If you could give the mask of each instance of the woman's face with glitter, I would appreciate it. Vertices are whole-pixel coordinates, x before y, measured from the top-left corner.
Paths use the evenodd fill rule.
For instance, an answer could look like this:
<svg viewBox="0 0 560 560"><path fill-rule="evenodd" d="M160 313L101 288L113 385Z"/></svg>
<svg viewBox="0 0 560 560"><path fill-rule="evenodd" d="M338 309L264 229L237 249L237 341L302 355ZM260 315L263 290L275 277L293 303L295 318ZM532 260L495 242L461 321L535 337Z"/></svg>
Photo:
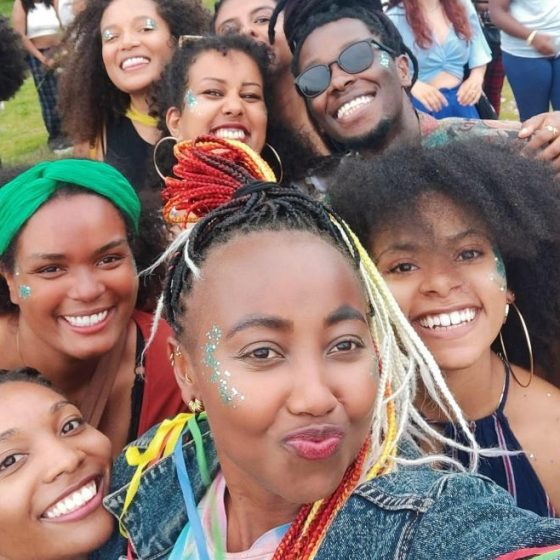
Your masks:
<svg viewBox="0 0 560 560"><path fill-rule="evenodd" d="M174 49L174 44L168 24L158 13L156 3L151 0L113 0L105 10L100 23L100 30L102 46L102 57L108 77L118 89L131 95L147 92L153 82L159 79L164 67L170 59Z"/></svg>
<svg viewBox="0 0 560 560"><path fill-rule="evenodd" d="M188 70L183 106L179 108L173 107L168 110L166 120L169 130L174 137L180 140L190 140L202 135L212 135L229 140L237 140L245 143L258 153L262 150L266 141L266 129L268 120L265 102L263 77L255 61L243 52L231 50L224 54L213 50L209 50L200 54L193 62Z"/></svg>
<svg viewBox="0 0 560 560"><path fill-rule="evenodd" d="M369 435L377 386L377 361L368 323L368 307L361 283L351 264L332 246L316 235L292 231L266 232L260 231L236 237L210 251L203 265L201 279L195 282L187 302L186 330L180 343L183 355L176 359L176 373L182 386L202 400L207 411L221 466L229 484L240 484L252 495L264 493L294 504L311 502L333 493ZM192 385L185 381L185 374L193 381Z"/></svg>
<svg viewBox="0 0 560 560"><path fill-rule="evenodd" d="M505 318L506 303L514 300L507 288L504 265L501 256L491 240L486 228L474 214L465 210L443 195L433 193L422 198L415 208L421 219L411 222L393 221L371 240L370 250L379 268L404 313L435 357L439 367L448 371L467 368L476 364L478 360L490 350L490 346L498 335Z"/></svg>

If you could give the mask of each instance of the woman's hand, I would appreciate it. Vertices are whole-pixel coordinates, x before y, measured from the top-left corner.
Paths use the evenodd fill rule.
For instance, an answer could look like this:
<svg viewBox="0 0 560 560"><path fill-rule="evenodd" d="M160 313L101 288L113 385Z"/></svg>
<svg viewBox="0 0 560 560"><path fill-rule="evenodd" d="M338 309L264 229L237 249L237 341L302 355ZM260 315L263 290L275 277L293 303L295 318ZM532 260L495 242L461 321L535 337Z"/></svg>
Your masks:
<svg viewBox="0 0 560 560"><path fill-rule="evenodd" d="M428 109L433 112L437 112L448 105L448 102L441 92L436 88L427 83L418 80L414 85L411 90L412 95L416 98Z"/></svg>
<svg viewBox="0 0 560 560"><path fill-rule="evenodd" d="M457 99L460 104L464 106L468 106L476 104L479 100L482 94L483 75L481 76L477 73L472 72L470 76L461 85L457 93Z"/></svg>
<svg viewBox="0 0 560 560"><path fill-rule="evenodd" d="M541 54L548 57L557 55L557 51L554 39L554 37L550 35L537 32L534 37L530 45L537 50Z"/></svg>

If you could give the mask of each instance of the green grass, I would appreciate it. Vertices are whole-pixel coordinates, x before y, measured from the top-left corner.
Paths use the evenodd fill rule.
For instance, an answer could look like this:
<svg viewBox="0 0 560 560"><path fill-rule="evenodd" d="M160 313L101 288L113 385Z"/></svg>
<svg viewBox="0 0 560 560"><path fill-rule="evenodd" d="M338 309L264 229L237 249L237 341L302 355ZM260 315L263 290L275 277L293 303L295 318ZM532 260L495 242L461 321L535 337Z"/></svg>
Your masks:
<svg viewBox="0 0 560 560"><path fill-rule="evenodd" d="M39 103L32 79L28 78L21 89L13 99L5 103L5 108L0 113L0 157L5 164L31 163L44 159L49 159L53 157L46 146L47 134L41 117ZM501 120L518 120L511 90L506 81L502 95L505 99L502 105ZM0 0L0 14L7 16L11 14L13 0ZM208 7L213 6L215 0L203 0Z"/></svg>

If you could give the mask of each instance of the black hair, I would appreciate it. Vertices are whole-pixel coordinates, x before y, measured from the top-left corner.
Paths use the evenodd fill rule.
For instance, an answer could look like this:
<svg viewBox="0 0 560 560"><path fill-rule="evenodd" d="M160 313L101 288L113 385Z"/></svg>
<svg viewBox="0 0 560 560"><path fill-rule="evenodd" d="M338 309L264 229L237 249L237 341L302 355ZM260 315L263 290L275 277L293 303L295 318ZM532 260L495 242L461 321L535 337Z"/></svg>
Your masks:
<svg viewBox="0 0 560 560"><path fill-rule="evenodd" d="M88 0L85 9L78 14L66 34L66 40L70 54L59 82L59 104L65 130L75 142L93 142L101 138L105 127L121 115L125 114L131 100L128 94L119 90L110 80L102 59L102 46L100 24L103 14L113 0ZM154 0L158 13L170 28L172 38L176 43L181 35L199 35L207 30L210 22L210 14L203 6L199 0Z"/></svg>
<svg viewBox="0 0 560 560"><path fill-rule="evenodd" d="M160 80L154 87L153 107L163 138L170 135L166 122L166 114L170 107L181 108L184 104L184 96L188 85L185 80L191 66L200 54L210 51L216 51L225 55L230 51L240 52L245 54L255 62L262 77L264 89L263 93L268 115L266 138L277 152L282 163L282 172L286 181L301 179L309 169L314 167L318 157L309 143L304 137L293 132L274 116L270 72L270 53L266 46L256 42L252 38L239 34L228 34L219 36L215 35L188 41L176 50L171 60L165 69ZM169 176L173 165L176 163L173 155L172 142L162 142L158 148L156 156L158 166L164 175ZM265 154L274 172L279 176L280 170L274 154ZM151 183L158 182L152 179Z"/></svg>
<svg viewBox="0 0 560 560"><path fill-rule="evenodd" d="M35 9L35 0L21 0L22 6L26 14L30 11L34 9ZM52 0L42 0L40 1L48 7L54 7L54 1Z"/></svg>
<svg viewBox="0 0 560 560"><path fill-rule="evenodd" d="M416 81L418 70L418 64L416 58L410 49L405 45L401 35L393 23L383 12L380 0L280 0L274 12L269 25L269 36L272 44L274 40L274 30L279 14L284 10L284 31L289 47L293 54L292 71L295 77L300 73L299 62L301 49L305 40L314 30L327 24L344 18L357 19L363 22L368 28L372 34L376 35L381 42L395 53L395 56L407 55L413 64L414 70L412 84Z"/></svg>
<svg viewBox="0 0 560 560"><path fill-rule="evenodd" d="M329 192L331 205L348 224L367 249L379 232L414 220L423 197L432 193L444 195L478 219L503 257L507 274L508 287L514 292L516 303L524 315L531 337L536 362L546 374L552 373L554 345L560 338L560 187L555 181L552 168L541 162L519 156L513 145L477 140L457 142L435 149L416 147L401 148L370 159L347 158L342 163ZM502 330L508 355L513 363L528 366L528 355L522 329L515 321L508 321Z"/></svg>
<svg viewBox="0 0 560 560"><path fill-rule="evenodd" d="M27 72L27 65L25 61L25 52L19 34L13 30L6 18L0 16L0 101L4 101L9 99L15 95L23 83Z"/></svg>
<svg viewBox="0 0 560 560"><path fill-rule="evenodd" d="M33 384L48 388L60 395L64 396L52 383L50 380L45 377L38 371L30 367L24 367L13 370L0 369L0 385L15 382L20 382Z"/></svg>
<svg viewBox="0 0 560 560"><path fill-rule="evenodd" d="M333 223L332 216L323 205L315 201L294 187L285 187L272 183L268 183L259 188L251 187L242 195L211 212L197 223L189 237L188 255L191 260L196 266L200 267L211 249L227 242L236 236L259 231L303 231L315 234L328 242L351 260L357 270L359 256L356 250L350 251L340 231ZM185 301L192 287L192 273L185 261L183 251L179 250L171 258L163 296L165 317L178 337L184 331L182 317L186 310Z"/></svg>

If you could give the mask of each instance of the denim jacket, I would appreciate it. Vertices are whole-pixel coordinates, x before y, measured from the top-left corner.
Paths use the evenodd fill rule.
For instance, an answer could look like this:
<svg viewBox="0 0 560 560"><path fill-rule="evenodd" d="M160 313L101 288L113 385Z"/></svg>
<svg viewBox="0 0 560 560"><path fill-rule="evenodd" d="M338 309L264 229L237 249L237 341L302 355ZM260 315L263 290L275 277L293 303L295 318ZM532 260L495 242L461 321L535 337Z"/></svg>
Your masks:
<svg viewBox="0 0 560 560"><path fill-rule="evenodd" d="M315 558L321 560L344 558L355 560L476 560L493 559L502 554L527 547L560 544L560 520L539 517L531 512L517 508L508 493L486 478L460 473L449 473L422 466L418 467L402 467L390 474L381 476L358 487L334 520ZM138 492L123 520L134 549L141 560L162 560L168 558L175 542L187 520L186 510L176 474L172 455L148 468L142 476ZM134 471L121 454L114 467L111 492L104 500L105 506L117 519L121 512L128 485ZM196 499L200 501L205 491L196 463L194 443L185 440L183 450ZM91 557L96 560L117 560L126 554L126 542L116 530L109 542ZM207 422L200 422L210 472L214 475L219 467L211 434ZM146 448L154 432L155 427L133 444L142 449Z"/></svg>

